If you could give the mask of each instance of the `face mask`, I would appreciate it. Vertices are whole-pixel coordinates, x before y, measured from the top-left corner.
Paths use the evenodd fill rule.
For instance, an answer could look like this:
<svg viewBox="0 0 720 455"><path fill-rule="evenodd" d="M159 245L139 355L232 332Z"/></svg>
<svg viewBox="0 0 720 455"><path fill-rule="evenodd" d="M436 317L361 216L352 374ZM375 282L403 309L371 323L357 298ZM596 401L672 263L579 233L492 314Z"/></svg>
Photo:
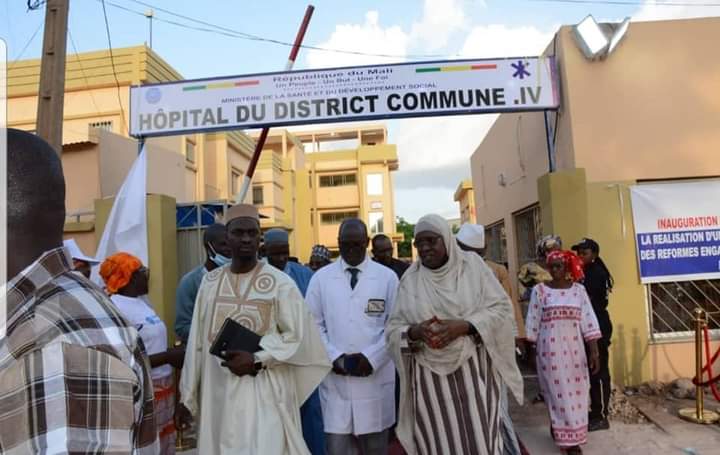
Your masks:
<svg viewBox="0 0 720 455"><path fill-rule="evenodd" d="M219 267L223 266L231 263L232 259L222 255L218 254L215 255L215 256L210 259Z"/></svg>
<svg viewBox="0 0 720 455"><path fill-rule="evenodd" d="M231 263L232 259L220 254L216 252L211 244L208 244L210 250L213 255L210 259L214 263L219 267L221 267L230 263Z"/></svg>

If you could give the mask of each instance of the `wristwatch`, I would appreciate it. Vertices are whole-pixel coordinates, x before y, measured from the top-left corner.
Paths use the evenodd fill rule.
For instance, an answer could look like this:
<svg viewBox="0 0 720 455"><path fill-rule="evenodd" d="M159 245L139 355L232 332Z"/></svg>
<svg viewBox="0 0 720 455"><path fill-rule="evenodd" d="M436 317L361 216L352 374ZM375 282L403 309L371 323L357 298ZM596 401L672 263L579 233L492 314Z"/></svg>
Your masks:
<svg viewBox="0 0 720 455"><path fill-rule="evenodd" d="M265 369L265 367L258 357L259 356L254 355L254 361L255 359L254 367L256 372L258 372L264 369Z"/></svg>

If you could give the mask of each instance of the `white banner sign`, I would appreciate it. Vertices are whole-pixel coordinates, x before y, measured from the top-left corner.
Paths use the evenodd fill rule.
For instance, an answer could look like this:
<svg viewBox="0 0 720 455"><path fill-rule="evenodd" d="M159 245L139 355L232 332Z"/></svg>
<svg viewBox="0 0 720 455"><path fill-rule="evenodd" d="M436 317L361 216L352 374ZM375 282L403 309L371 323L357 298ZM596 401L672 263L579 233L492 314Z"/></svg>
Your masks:
<svg viewBox="0 0 720 455"><path fill-rule="evenodd" d="M720 279L720 180L699 182L640 185L631 187L631 196L641 280L644 283L706 279Z"/></svg>
<svg viewBox="0 0 720 455"><path fill-rule="evenodd" d="M514 59L442 61L272 73L145 85L131 88L131 135L138 137L187 133L192 132L393 118L556 109L560 105L554 58L514 58Z"/></svg>

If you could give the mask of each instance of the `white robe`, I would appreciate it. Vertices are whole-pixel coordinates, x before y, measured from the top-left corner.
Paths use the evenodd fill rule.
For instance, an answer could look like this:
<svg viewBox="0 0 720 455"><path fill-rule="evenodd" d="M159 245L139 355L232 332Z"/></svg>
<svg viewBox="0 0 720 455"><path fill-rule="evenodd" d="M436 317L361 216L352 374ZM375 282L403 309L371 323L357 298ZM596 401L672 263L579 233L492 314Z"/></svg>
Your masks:
<svg viewBox="0 0 720 455"><path fill-rule="evenodd" d="M252 272L245 274L232 274L228 265L206 274L198 292L180 385L182 402L199 421L198 449L201 454L292 455L309 453L302 436L299 408L330 370L328 358L317 328L295 283L281 271L260 262ZM238 377L221 365L222 360L209 353L210 346L227 316L262 336L261 351L256 353L267 368L255 376Z"/></svg>
<svg viewBox="0 0 720 455"><path fill-rule="evenodd" d="M457 428L444 428L444 420L440 421L440 438L423 446L419 441L421 435L416 425L417 397L432 402L435 395L452 397L453 390L438 385L459 372L463 374L469 364L477 364L489 358L492 372L479 379L489 384L505 385L521 404L523 397L522 377L515 361L513 328L513 310L508 296L490 269L478 254L461 251L444 218L429 214L417 221L414 234L427 231L441 235L448 255L448 263L435 270L427 269L418 260L404 274L400 287L396 304L385 329L391 354L398 369L401 385L399 418L396 433L407 453L413 455L420 453L494 454L500 436L496 426L485 427L487 434L482 435L489 446L483 449L459 451L457 442L454 450L446 450L447 438L457 438ZM442 349L431 349L421 343L414 353L403 353L407 341L404 337L411 325L428 320L435 316L440 319L457 319L469 322L481 337L483 346L478 349L477 340L467 336L460 337ZM414 387L418 380L405 365L414 365L429 378L432 373L443 379L433 385L440 391L430 393ZM500 403L497 392L479 391L481 403L487 404L487 414L497 419ZM468 429L484 428L482 424L478 425L477 413L471 409L471 419L465 418L460 421L471 425ZM442 407L444 413L462 403L468 405L468 398L453 399L452 407ZM483 388L475 385L464 389L465 393Z"/></svg>

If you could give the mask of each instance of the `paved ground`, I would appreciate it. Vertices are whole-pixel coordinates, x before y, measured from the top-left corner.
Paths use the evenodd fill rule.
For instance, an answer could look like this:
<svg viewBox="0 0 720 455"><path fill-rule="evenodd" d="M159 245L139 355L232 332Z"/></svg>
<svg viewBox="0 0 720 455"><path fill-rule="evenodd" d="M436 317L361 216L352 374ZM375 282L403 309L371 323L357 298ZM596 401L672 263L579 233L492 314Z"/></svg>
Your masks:
<svg viewBox="0 0 720 455"><path fill-rule="evenodd" d="M685 422L676 417L677 408L693 405L691 401L662 402L645 400L638 403L644 413L656 423L634 425L611 421L611 430L590 433L588 444L582 448L586 455L623 455L630 454L645 455L720 455L720 425L702 426ZM548 455L561 453L550 438L548 416L544 403L530 404L531 399L537 394L537 384L533 376L525 379L527 403L522 406L511 404L511 412L516 428L523 442L532 455ZM183 455L197 455L197 450L182 452ZM716 402L711 409L720 407Z"/></svg>
<svg viewBox="0 0 720 455"><path fill-rule="evenodd" d="M720 455L720 425L702 426L684 422L675 416L675 409L682 405L693 404L688 401L683 403L672 403L671 405L659 406L647 402L643 409L653 421L658 421L660 426L653 423L634 425L612 422L610 430L590 433L588 443L583 448L584 453L589 455L640 454L663 455ZM532 455L547 455L560 453L550 438L548 416L544 403L531 404L527 403L523 406L513 405L511 412L517 430L522 440ZM534 378L526 378L526 396L529 402L538 391Z"/></svg>

